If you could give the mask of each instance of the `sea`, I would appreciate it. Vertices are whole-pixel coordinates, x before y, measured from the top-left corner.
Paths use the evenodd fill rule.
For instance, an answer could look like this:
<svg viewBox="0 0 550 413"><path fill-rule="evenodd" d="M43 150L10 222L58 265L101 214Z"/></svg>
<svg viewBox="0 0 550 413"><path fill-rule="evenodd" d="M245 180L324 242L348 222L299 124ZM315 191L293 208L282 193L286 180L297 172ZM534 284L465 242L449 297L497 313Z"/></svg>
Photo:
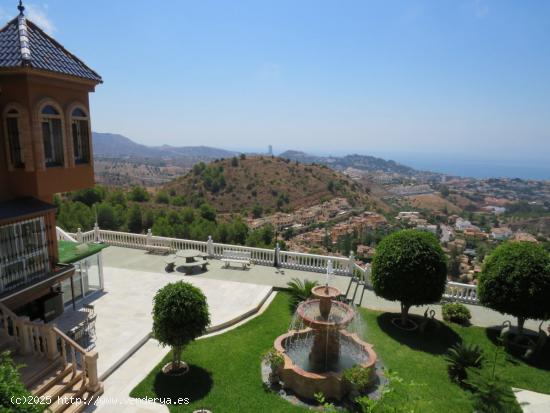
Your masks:
<svg viewBox="0 0 550 413"><path fill-rule="evenodd" d="M462 155L418 154L385 153L378 155L372 155L392 160L419 170L424 170L465 177L482 178L514 178L540 180L550 180L550 154L546 157L537 158L513 159L490 159L472 158Z"/></svg>

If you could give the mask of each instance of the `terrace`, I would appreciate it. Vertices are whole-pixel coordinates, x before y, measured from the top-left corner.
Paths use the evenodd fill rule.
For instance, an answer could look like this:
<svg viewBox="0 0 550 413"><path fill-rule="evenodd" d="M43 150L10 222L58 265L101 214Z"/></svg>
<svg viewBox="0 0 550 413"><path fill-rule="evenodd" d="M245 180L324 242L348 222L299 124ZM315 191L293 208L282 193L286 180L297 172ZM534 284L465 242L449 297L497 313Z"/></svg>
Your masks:
<svg viewBox="0 0 550 413"><path fill-rule="evenodd" d="M93 304L97 315L95 349L100 355L98 362L98 373L100 380L106 380L105 395L113 397L127 395L143 376L134 373L136 368L143 373L152 368L168 353L168 349L160 348L154 340L150 340L152 300L156 291L168 283L183 280L201 288L207 298L212 317L210 333L227 329L263 311L273 298L273 289L286 287L287 282L294 278L313 280L325 284L327 268L331 266L334 270L329 283L344 292L358 306L381 312L399 312L399 304L377 297L370 288L369 271L357 265L353 258L332 257L284 251L218 244L211 240L204 242L152 236L150 232L144 235L102 230L97 227L92 231L69 234L58 231L58 238L86 243L101 242L110 246L102 251L104 289L83 299L74 310L67 310L56 322L60 329L66 330L84 315L83 304ZM507 317L476 304L475 286L448 282L445 298L463 301L472 312L472 324L483 327L500 326ZM166 256L151 252L187 249L199 250L212 257L208 269L187 277L181 268L171 273L165 272ZM245 270L238 267L225 268L221 259L225 249L237 250L250 253L252 265ZM420 315L424 314L426 307L415 307L410 312ZM529 321L525 327L538 330L538 324ZM440 318L439 305L432 305L437 317Z"/></svg>
<svg viewBox="0 0 550 413"><path fill-rule="evenodd" d="M494 345L487 339L485 327L501 326L503 321L509 318L477 304L476 286L449 282L443 299L463 302L471 310L473 327L453 332L446 326L434 336L421 336L412 340L389 336L384 315L399 312L399 304L377 297L371 289L369 268L361 268L352 257L334 257L215 243L211 238L205 242L153 236L150 232L146 235L103 230L96 226L92 231L71 234L58 230L58 239L86 243L99 243L110 246L101 252L105 288L82 299L74 310L67 309L56 321L59 328L65 331L85 316L85 304L92 304L97 315L96 336L92 345L99 355L97 366L99 379L105 383L105 398L125 399L130 393L135 397L158 397L160 391L170 391L180 394L184 390L193 395L193 406L201 407L201 400L206 400L213 407L226 406L234 392L242 392L245 385L248 394L269 410L278 404L281 411L293 411L284 403L280 405L255 387L258 379L256 370L245 367L257 362L274 332L278 334L290 323L286 294L274 295L273 290L284 287L293 278L313 280L321 284L326 282L328 268L333 269L330 284L345 293L347 299L355 304L368 324L368 334L387 366L401 371L412 380L417 380L417 373L434 364L445 365L441 358L451 342L474 339L491 352ZM150 338L152 301L156 292L166 284L181 279L202 289L207 299L212 319L209 334L185 351L186 357L228 383L197 390L196 386L181 388L181 384L163 384L164 390L158 387L158 370L169 357L169 349L160 347L157 341ZM196 250L209 257L208 269L187 276L178 261L175 272L166 272L167 255L158 254L180 250ZM539 376L544 370L536 371L514 361L508 368L515 387L542 392L545 385ZM227 250L238 251L250 257L251 266L243 270L240 266L226 268L221 259ZM516 396L522 401L532 396L545 408L550 404L544 395L523 391ZM415 368L398 362L403 344L412 348L404 351L418 363ZM445 376L419 375L419 379L439 387ZM134 411L132 405L121 410L120 406L101 406L100 412ZM182 411L155 404L148 404L143 411ZM247 372L237 384L227 373L238 368L240 374ZM216 347L226 345L232 347L230 361L227 354L216 352ZM451 391L465 405L464 395L446 384L445 391ZM411 313L422 316L428 307L413 307ZM439 304L428 306L435 310L436 318L442 318ZM539 326L534 322L526 322L526 328L537 331ZM250 341L250 337L265 335L263 339ZM445 402L433 408L449 409ZM413 349L425 348L419 357ZM200 390L207 392L201 396L193 393ZM438 354L429 355L435 345ZM393 351L387 350L401 342ZM152 372L144 379L147 370Z"/></svg>

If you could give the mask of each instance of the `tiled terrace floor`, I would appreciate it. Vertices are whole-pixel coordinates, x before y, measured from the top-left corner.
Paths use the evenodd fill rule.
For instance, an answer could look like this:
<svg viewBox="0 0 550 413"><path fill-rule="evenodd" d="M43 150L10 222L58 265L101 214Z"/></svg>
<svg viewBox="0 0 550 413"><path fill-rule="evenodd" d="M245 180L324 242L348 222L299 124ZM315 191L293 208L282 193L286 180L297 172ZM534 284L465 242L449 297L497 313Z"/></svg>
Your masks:
<svg viewBox="0 0 550 413"><path fill-rule="evenodd" d="M105 289L103 293L90 296L83 302L93 304L97 315L95 349L99 353L98 371L101 378L129 352L148 338L152 325L151 311L153 298L156 292L167 283L183 279L183 274L168 274L159 271L135 270L109 266L111 262L107 261L104 267ZM207 298L211 315L211 328L219 328L231 323L254 311L269 295L272 288L266 285L248 284L195 277L185 277L185 280L202 289ZM72 310L67 310L54 322L63 330L68 330L79 315Z"/></svg>
<svg viewBox="0 0 550 413"><path fill-rule="evenodd" d="M189 276L181 275L181 279L192 280L206 279L222 281L231 281L243 283L251 283L276 287L285 287L288 281L295 278L316 280L320 283L325 284L325 275L320 273L286 269L277 269L269 266L255 265L244 271L239 268L225 269L220 261L214 259L207 272ZM142 250L117 247L109 247L103 251L104 265L110 267L144 271L164 273L165 261L166 257L148 254ZM472 324L486 327L497 325L501 325L503 321L511 319L487 308L475 305L468 305L472 313ZM368 308L383 311L399 312L399 303L385 300L378 297L371 291L366 290L361 305ZM345 276L334 276L329 283L345 292L349 282L349 278ZM427 307L413 307L410 312L422 315ZM538 330L538 323L528 320L525 327ZM436 310L437 317L441 316L439 305L432 305ZM110 275L106 273L106 279Z"/></svg>

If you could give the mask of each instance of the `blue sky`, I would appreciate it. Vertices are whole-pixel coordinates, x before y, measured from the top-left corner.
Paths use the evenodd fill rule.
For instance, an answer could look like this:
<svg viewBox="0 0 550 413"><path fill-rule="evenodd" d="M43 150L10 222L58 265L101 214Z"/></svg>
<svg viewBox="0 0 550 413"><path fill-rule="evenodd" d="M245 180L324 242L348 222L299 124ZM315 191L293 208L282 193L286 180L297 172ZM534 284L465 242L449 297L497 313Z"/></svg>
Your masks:
<svg viewBox="0 0 550 413"><path fill-rule="evenodd" d="M115 1L95 0L85 3L72 1L50 0L43 2L27 2L29 16L105 78L91 99L94 130L121 133L145 144L206 145L237 149L263 149L273 143L276 152L291 148L317 153L414 154L441 154L496 159L550 158L550 1L463 0L403 1L292 0L221 1ZM16 14L16 1L1 1L0 15L5 22Z"/></svg>

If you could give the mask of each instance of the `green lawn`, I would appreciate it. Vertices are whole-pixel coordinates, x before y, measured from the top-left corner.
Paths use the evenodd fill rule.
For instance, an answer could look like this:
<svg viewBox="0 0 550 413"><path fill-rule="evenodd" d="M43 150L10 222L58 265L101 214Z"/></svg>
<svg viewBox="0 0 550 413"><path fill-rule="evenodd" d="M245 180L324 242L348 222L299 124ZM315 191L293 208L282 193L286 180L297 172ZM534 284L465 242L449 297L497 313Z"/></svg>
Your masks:
<svg viewBox="0 0 550 413"><path fill-rule="evenodd" d="M291 317L289 310L289 296L280 292L273 302L263 314L240 327L223 334L195 342L185 349L183 357L191 366L192 372L181 378L172 378L159 374L161 366L168 361L168 357L153 370L130 394L135 397L190 397L193 403L186 406L170 406L170 412L187 412L204 407L216 412L299 412L308 410L294 406L272 393L264 391L260 376L260 356L271 347L275 338L287 330ZM444 324L429 333L405 333L395 329L389 321L392 315L361 309L366 322L366 340L372 343L386 366L396 371L403 378L423 385L414 387L414 393L421 398L419 412L471 412L472 408L467 393L448 379L443 355L449 346L462 340L479 344L490 356L495 347L483 328L450 326ZM546 363L545 369L539 369L515 360L498 367L498 373L511 381L513 386L541 392L550 393L550 363Z"/></svg>
<svg viewBox="0 0 550 413"><path fill-rule="evenodd" d="M181 378L167 377L159 373L160 368L168 361L169 357L158 365L130 394L134 397L170 397L174 399L187 397L191 398L192 403L186 406L170 406L170 412L189 412L202 407L210 409L215 413L272 412L292 412L309 411L292 405L273 393L264 390L260 375L261 355L272 347L275 338L287 331L290 322L289 297L285 294L278 294L265 312L242 326L223 334L206 339L195 341L183 351L183 360L191 365L191 372Z"/></svg>

